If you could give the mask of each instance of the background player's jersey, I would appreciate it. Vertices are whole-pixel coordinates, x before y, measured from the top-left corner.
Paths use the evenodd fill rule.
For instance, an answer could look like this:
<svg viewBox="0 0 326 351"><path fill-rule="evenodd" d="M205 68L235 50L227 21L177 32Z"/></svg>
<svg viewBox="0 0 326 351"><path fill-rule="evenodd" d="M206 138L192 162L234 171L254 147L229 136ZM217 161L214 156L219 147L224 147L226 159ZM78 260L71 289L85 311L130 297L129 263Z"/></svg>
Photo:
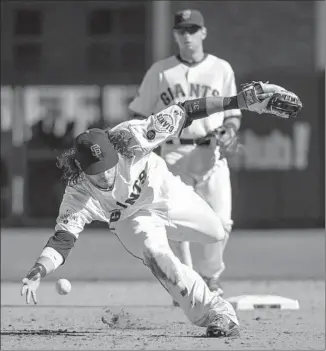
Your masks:
<svg viewBox="0 0 326 351"><path fill-rule="evenodd" d="M137 114L145 116L155 113L173 104L187 100L210 96L233 96L237 94L234 73L230 64L226 61L206 53L204 58L201 62L191 65L187 64L175 56L154 63L145 75L136 97L129 105L130 110ZM230 110L223 112L217 113L206 118L194 121L191 125L183 130L181 137L188 139L203 137L218 127L223 123L223 119L228 116L241 116L240 110Z"/></svg>
<svg viewBox="0 0 326 351"><path fill-rule="evenodd" d="M91 184L86 178L80 183L74 186L67 186L60 208L55 229L68 231L77 237L85 225L95 220L106 222L114 226L114 222L127 218L141 208L150 208L164 214L167 209L167 201L170 190L171 176L167 175L168 171L165 162L161 158L151 151L165 141L174 137L178 137L185 123L185 113L182 107L173 105L159 113L150 116L144 120L134 120L124 122L115 127L112 131L123 131L131 136L130 148L135 155L131 158L123 158L120 154L114 187L112 191L103 191Z"/></svg>

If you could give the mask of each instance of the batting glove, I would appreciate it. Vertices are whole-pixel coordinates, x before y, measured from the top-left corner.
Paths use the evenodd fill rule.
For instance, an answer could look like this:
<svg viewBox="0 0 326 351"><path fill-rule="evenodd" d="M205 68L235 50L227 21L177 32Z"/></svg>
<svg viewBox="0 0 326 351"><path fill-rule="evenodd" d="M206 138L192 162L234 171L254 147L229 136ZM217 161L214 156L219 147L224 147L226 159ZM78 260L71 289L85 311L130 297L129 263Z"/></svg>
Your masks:
<svg viewBox="0 0 326 351"><path fill-rule="evenodd" d="M26 294L26 303L29 304L31 300L31 296L35 305L36 303L37 305L36 289L37 290L40 284L41 276L41 269L39 266L35 266L26 277L22 279L23 286L22 286L21 290L21 294L22 296Z"/></svg>

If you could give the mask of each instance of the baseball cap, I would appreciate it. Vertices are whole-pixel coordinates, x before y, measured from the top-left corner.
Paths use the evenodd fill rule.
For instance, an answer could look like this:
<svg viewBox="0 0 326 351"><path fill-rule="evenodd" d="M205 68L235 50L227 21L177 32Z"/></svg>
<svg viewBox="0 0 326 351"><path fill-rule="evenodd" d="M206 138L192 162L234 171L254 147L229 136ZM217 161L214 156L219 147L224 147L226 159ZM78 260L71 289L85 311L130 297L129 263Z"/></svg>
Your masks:
<svg viewBox="0 0 326 351"><path fill-rule="evenodd" d="M78 135L75 140L75 147L77 151L76 158L80 163L82 169L86 174L90 175L94 175L105 171L117 165L119 159L118 154L108 139L108 137L102 129L94 128L86 131Z"/></svg>
<svg viewBox="0 0 326 351"><path fill-rule="evenodd" d="M192 26L197 25L195 26L203 27L204 25L204 20L203 16L200 11L192 9L189 9L185 10L179 11L175 14L174 19L174 29L178 29L179 28Z"/></svg>

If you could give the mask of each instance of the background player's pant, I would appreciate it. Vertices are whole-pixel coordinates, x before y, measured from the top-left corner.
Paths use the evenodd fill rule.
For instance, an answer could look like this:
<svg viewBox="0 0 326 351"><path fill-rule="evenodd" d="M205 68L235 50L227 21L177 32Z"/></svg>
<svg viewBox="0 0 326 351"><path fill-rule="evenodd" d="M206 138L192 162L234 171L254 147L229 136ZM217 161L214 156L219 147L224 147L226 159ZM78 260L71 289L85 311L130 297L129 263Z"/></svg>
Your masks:
<svg viewBox="0 0 326 351"><path fill-rule="evenodd" d="M172 251L168 242L168 237L177 240L196 241L206 243L211 243L223 237L223 228L218 218L207 204L197 195L193 191L189 190L182 200L177 198L180 192L176 191L176 198L171 201L174 206L169 213L168 219L162 212L151 210L140 210L130 217L120 222L115 223L115 232L122 244L132 255L143 260L174 300L178 302L191 322L199 326L207 326L215 314L225 314L238 325L238 321L235 312L231 305L226 301L212 293L200 275L186 265L182 264Z"/></svg>
<svg viewBox="0 0 326 351"><path fill-rule="evenodd" d="M201 197L205 199L222 221L227 234L223 240L217 243L203 246L195 243L191 243L191 248L193 264L194 269L200 274L205 277L216 277L218 278L225 268L223 257L224 251L232 228L233 222L231 219L232 201L230 174L226 159L222 159L217 162L209 177L205 182L199 183L195 186L195 190Z"/></svg>
<svg viewBox="0 0 326 351"><path fill-rule="evenodd" d="M174 145L165 145L162 149L162 154L171 172L176 175L179 175L183 182L193 187L198 194L209 204L220 218L227 232L231 232L233 222L231 218L232 204L230 173L226 159L216 160L219 154L214 155L214 149L206 147ZM188 250L184 243L184 249L180 250L181 243L170 241L170 245L179 258L181 258L183 262L192 267L204 277L219 277L225 268L223 256L229 235L226 235L224 240L214 244L202 246L195 243L191 243ZM190 258L190 250L192 254Z"/></svg>

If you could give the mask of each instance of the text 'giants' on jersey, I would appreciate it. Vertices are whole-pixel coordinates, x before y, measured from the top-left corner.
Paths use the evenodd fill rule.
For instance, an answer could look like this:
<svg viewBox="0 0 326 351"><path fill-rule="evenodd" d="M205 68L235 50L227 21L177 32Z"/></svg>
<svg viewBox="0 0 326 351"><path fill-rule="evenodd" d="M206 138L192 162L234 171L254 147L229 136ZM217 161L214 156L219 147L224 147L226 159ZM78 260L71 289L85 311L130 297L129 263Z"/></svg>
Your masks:
<svg viewBox="0 0 326 351"><path fill-rule="evenodd" d="M176 101L181 101L185 99L200 98L208 96L219 96L220 94L218 90L211 87L207 85L199 84L189 83L189 94L186 94L181 84L176 84L171 88L170 86L165 92L161 92L160 97L164 105L168 106L173 101L178 102Z"/></svg>

